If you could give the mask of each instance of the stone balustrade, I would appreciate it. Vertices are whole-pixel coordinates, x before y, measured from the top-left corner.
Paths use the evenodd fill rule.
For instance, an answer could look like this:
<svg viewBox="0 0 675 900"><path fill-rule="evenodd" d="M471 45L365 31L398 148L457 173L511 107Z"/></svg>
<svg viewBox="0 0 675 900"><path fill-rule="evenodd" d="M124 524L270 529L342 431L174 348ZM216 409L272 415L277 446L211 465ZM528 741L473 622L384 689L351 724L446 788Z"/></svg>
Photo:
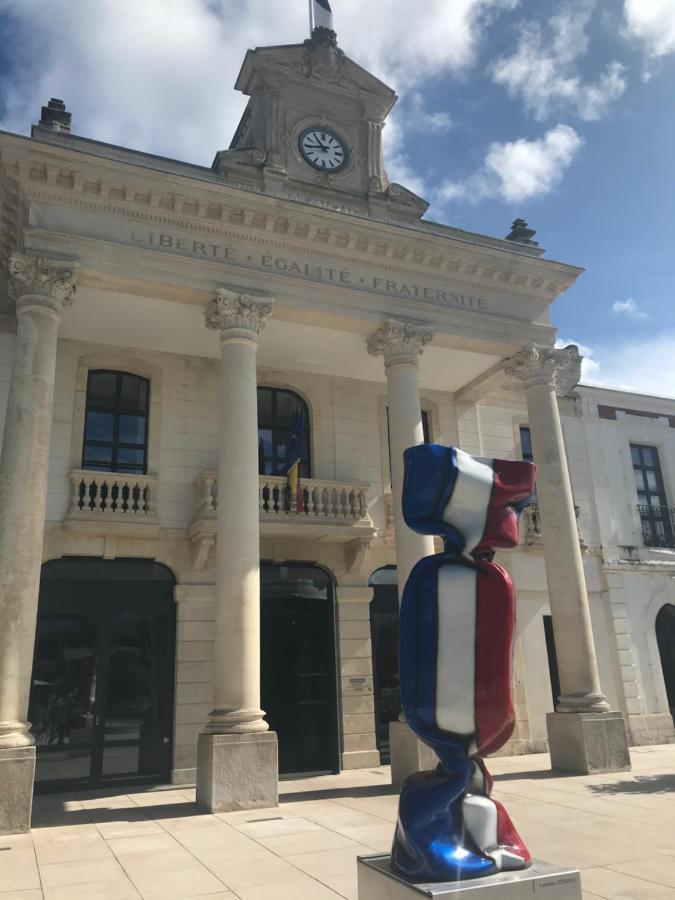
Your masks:
<svg viewBox="0 0 675 900"><path fill-rule="evenodd" d="M105 519L112 521L155 521L157 517L156 504L158 481L156 476L84 470L71 470L70 477L72 487L71 502L68 518L88 521Z"/></svg>
<svg viewBox="0 0 675 900"><path fill-rule="evenodd" d="M367 485L362 483L341 482L319 479L301 479L299 490L300 497L290 497L285 476L272 476L260 475L259 479L258 498L261 521L276 519L297 519L309 522L330 520L335 523L370 522L367 507ZM204 471L195 480L197 499L195 520L216 518L218 490L218 478L215 472Z"/></svg>

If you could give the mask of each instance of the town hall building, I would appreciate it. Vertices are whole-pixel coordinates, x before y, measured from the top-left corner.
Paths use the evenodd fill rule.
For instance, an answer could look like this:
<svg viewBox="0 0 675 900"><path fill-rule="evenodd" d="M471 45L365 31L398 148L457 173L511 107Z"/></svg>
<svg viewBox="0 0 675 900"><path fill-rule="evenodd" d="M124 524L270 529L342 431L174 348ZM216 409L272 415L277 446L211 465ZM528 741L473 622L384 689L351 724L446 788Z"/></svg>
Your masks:
<svg viewBox="0 0 675 900"><path fill-rule="evenodd" d="M426 220L427 202L387 177L381 133L396 98L392 90L342 53L332 31L320 27L302 44L249 50L235 87L250 99L229 149L217 151L210 169L76 136L65 103L51 99L29 137L0 133L0 423L5 419L0 462L0 834L29 829L32 793L125 784L196 784L199 806L216 811L273 806L279 777L391 764L394 783L430 760L400 717L396 651L399 595L413 564L435 550L434 540L406 529L400 505L404 448L429 440L485 457L534 458L539 467L536 493L523 514L520 546L497 557L512 572L518 597L518 637L513 669L517 724L506 753L551 750L553 766L570 772L608 771L628 767L627 744L672 741L675 697L675 401L579 386L581 359L575 346L557 350L548 307L582 275L580 268L549 258L520 219L505 238L479 235Z"/></svg>

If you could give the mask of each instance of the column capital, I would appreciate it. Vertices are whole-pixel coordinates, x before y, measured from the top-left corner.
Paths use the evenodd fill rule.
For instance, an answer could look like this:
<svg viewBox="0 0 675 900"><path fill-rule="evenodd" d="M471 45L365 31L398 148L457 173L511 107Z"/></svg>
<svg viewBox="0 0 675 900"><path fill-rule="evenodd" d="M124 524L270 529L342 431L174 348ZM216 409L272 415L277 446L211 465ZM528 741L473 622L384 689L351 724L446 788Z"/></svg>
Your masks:
<svg viewBox="0 0 675 900"><path fill-rule="evenodd" d="M417 366L419 357L423 353L424 347L433 339L433 333L430 328L407 321L392 319L387 319L382 326L372 335L366 341L368 351L371 356L383 356L385 361L385 367L404 364Z"/></svg>
<svg viewBox="0 0 675 900"><path fill-rule="evenodd" d="M552 385L558 394L567 395L580 382L582 358L576 345L570 345L564 348L546 347L532 344L507 360L505 366L505 373L523 382L526 388L536 385Z"/></svg>
<svg viewBox="0 0 675 900"><path fill-rule="evenodd" d="M230 340L249 340L255 342L257 336L265 326L267 318L272 314L275 299L269 296L237 292L225 287L219 287L205 314L207 327L220 332L221 343Z"/></svg>
<svg viewBox="0 0 675 900"><path fill-rule="evenodd" d="M76 283L80 269L80 263L73 261L30 256L16 251L11 253L9 261L9 294L15 300L17 312L23 307L39 305L59 314L65 306L72 304L75 295Z"/></svg>

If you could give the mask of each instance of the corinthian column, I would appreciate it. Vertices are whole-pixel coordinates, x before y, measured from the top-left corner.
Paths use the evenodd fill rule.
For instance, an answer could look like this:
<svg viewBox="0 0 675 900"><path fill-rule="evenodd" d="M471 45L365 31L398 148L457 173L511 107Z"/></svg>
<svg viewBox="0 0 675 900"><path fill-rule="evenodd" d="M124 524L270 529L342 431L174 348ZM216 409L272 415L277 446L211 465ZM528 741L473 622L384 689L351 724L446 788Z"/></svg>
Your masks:
<svg viewBox="0 0 675 900"><path fill-rule="evenodd" d="M415 533L406 526L402 511L402 493L404 469L403 454L407 448L424 442L422 418L419 390L419 360L425 346L432 340L433 334L429 328L421 327L409 322L388 319L367 341L367 348L370 355L384 357L388 396L388 417L392 491L393 497L399 602L411 570L418 560L435 552L433 537Z"/></svg>
<svg viewBox="0 0 675 900"><path fill-rule="evenodd" d="M277 805L277 736L269 730L260 706L260 580L258 474L258 436L256 358L258 335L272 311L272 298L239 293L220 287L206 314L206 325L219 333L221 352L219 400L220 404L220 427L216 562L216 595L214 708L204 732L200 735L198 752L197 803L210 811L260 808Z"/></svg>
<svg viewBox="0 0 675 900"><path fill-rule="evenodd" d="M429 328L389 318L367 341L368 352L374 356L383 356L387 381L389 442L394 513L395 539L399 601L411 570L418 560L435 552L433 537L418 534L410 530L405 523L402 510L402 494L404 470L403 453L408 447L424 443L424 439L419 390L419 359L433 335ZM436 755L413 734L403 720L390 723L390 742L392 782L398 788L412 772L434 767L437 762Z"/></svg>
<svg viewBox="0 0 675 900"><path fill-rule="evenodd" d="M615 771L630 767L624 723L621 714L610 712L609 705L601 690L584 572L571 485L556 395L569 393L580 379L581 358L575 346L559 349L531 345L507 361L506 372L520 380L525 388L534 459L538 466L537 492L549 596L561 689L556 712L548 716L549 745L554 768L577 772Z"/></svg>
<svg viewBox="0 0 675 900"><path fill-rule="evenodd" d="M0 834L29 830L35 758L34 743L27 720L42 554L58 331L61 312L74 298L78 264L12 253L9 265L9 291L15 302L17 328L0 464L0 786Z"/></svg>

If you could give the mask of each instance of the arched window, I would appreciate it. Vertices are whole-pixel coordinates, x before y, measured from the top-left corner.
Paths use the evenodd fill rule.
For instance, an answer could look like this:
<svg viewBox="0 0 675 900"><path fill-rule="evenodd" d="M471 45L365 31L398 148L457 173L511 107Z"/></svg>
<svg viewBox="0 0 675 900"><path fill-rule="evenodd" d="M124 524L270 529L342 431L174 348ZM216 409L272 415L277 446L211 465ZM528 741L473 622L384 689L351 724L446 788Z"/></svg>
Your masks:
<svg viewBox="0 0 675 900"><path fill-rule="evenodd" d="M257 392L258 408L259 473L266 475L285 475L295 462L299 460L299 475L306 478L311 476L311 466L309 428L309 411L307 405L301 397L292 391L267 387L259 387Z"/></svg>
<svg viewBox="0 0 675 900"><path fill-rule="evenodd" d="M103 370L90 370L87 383L86 408L82 464L85 469L143 474L147 471L148 421L149 403L149 379L127 373Z"/></svg>
<svg viewBox="0 0 675 900"><path fill-rule="evenodd" d="M656 633L670 711L675 721L675 605L667 603L663 606L656 617Z"/></svg>

